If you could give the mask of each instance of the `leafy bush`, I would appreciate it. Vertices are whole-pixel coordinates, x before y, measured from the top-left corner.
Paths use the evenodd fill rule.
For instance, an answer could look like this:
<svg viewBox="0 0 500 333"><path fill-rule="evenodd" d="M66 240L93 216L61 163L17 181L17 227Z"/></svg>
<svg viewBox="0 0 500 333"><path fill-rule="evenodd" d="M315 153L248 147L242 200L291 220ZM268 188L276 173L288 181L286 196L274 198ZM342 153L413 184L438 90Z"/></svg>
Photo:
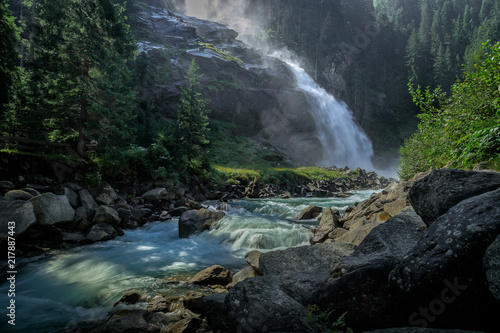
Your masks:
<svg viewBox="0 0 500 333"><path fill-rule="evenodd" d="M400 150L400 163L397 170L400 178L406 180L412 177L415 173L427 170L431 167L439 168L448 165L460 168L470 168L475 164L486 161L492 161L500 159L500 42L493 44L487 43L483 44L483 52L475 57L474 71L470 73L464 72L464 81L453 84L451 97L447 98L439 87L433 91L428 88L423 92L419 86L415 89L410 81L409 87L415 103L421 108L422 112L419 116L420 122L417 132L408 139Z"/></svg>

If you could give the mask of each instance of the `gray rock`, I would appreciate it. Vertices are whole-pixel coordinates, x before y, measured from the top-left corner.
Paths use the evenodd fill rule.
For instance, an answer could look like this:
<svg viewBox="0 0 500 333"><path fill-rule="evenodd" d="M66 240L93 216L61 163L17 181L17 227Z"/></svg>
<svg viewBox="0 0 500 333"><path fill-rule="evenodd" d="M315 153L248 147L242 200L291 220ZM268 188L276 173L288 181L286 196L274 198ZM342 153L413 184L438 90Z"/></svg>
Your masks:
<svg viewBox="0 0 500 333"><path fill-rule="evenodd" d="M87 236L88 239L94 242L104 241L108 240L113 239L118 235L118 232L114 229L112 225L108 224L109 223L100 222L92 227Z"/></svg>
<svg viewBox="0 0 500 333"><path fill-rule="evenodd" d="M26 201L32 199L34 196L31 194L25 191L21 190L12 190L8 192L4 195L4 198L9 201L22 200Z"/></svg>
<svg viewBox="0 0 500 333"><path fill-rule="evenodd" d="M141 196L142 200L143 199L147 202L157 202L161 201L162 197L162 196L167 194L167 190L164 188L159 188L148 191Z"/></svg>
<svg viewBox="0 0 500 333"><path fill-rule="evenodd" d="M134 216L139 219L147 218L153 214L153 212L151 209L142 207L140 208L134 208L131 213Z"/></svg>
<svg viewBox="0 0 500 333"><path fill-rule="evenodd" d="M346 320L355 331L362 331L387 325L400 326L406 323L391 323L394 317L399 318L395 315L397 307L387 282L388 276L394 267L417 243L424 235L422 228L424 224L419 216L411 209L408 209L377 227L366 237L353 254L342 259L338 265L332 270L328 279L318 286L314 296L314 304L320 305L322 309L327 309L339 314L346 312ZM386 315L391 312L391 316Z"/></svg>
<svg viewBox="0 0 500 333"><path fill-rule="evenodd" d="M67 242L78 243L82 242L85 238L85 237L82 233L76 232L63 232L61 233L62 239L62 241Z"/></svg>
<svg viewBox="0 0 500 333"><path fill-rule="evenodd" d="M237 283L245 280L249 278L255 277L260 275L253 267L247 266L235 274L234 275L232 281L233 283Z"/></svg>
<svg viewBox="0 0 500 333"><path fill-rule="evenodd" d="M223 267L218 265L214 265L203 270L199 272L192 278L187 282L202 285L226 285L232 282L233 277L231 272L227 269Z"/></svg>
<svg viewBox="0 0 500 333"><path fill-rule="evenodd" d="M114 201L118 199L118 196L115 190L108 184L104 183L104 185L101 190L102 192L103 193L109 196Z"/></svg>
<svg viewBox="0 0 500 333"><path fill-rule="evenodd" d="M289 272L320 271L330 271L343 258L351 254L356 248L354 245L341 243L330 243L326 244L320 244L313 246L308 246L296 247L283 250L273 251L262 254L259 259L259 264L263 275L278 275Z"/></svg>
<svg viewBox="0 0 500 333"><path fill-rule="evenodd" d="M18 236L24 233L28 228L36 223L36 218L33 205L30 201L4 201L0 200L0 238L5 240L9 236L8 232L12 230L8 230L9 222L15 222L15 236Z"/></svg>
<svg viewBox="0 0 500 333"><path fill-rule="evenodd" d="M111 225L114 227L118 226L120 224L121 220L117 211L110 207L106 206L100 206L97 210L93 219L93 224L103 223L103 222Z"/></svg>
<svg viewBox="0 0 500 333"><path fill-rule="evenodd" d="M100 193L95 199L95 200L98 204L103 205L109 206L114 204L114 200L112 197L105 193Z"/></svg>
<svg viewBox="0 0 500 333"><path fill-rule="evenodd" d="M75 224L76 225L80 224L83 221L88 219L88 215L86 210L84 207L80 207L76 209L75 214L74 220Z"/></svg>
<svg viewBox="0 0 500 333"><path fill-rule="evenodd" d="M482 330L493 325L500 310L499 303L495 304L487 288L483 268L483 256L487 249L500 233L500 188L462 201L435 220L431 225L423 238L418 243L391 272L389 282L406 298L412 300L406 309L408 314L418 310L419 306L426 305L437 297L446 300L446 311L438 317L433 324L445 327L451 325L455 327L472 327ZM455 296L442 292L446 290L454 292ZM469 178L463 181L469 183ZM420 315L414 318L422 319Z"/></svg>
<svg viewBox="0 0 500 333"><path fill-rule="evenodd" d="M83 189L79 191L79 193L81 204L87 211L88 214L92 214L99 206L91 195L86 189Z"/></svg>
<svg viewBox="0 0 500 333"><path fill-rule="evenodd" d="M494 242L489 246L485 254L483 263L486 274L488 288L492 296L500 303L500 236L498 236Z"/></svg>
<svg viewBox="0 0 500 333"><path fill-rule="evenodd" d="M63 195L56 195L52 193L45 193L41 195L33 198L29 201L32 202L37 220L38 223L42 225L52 225L60 223L69 222L73 221L75 215L75 211L70 204L68 198Z"/></svg>
<svg viewBox="0 0 500 333"><path fill-rule="evenodd" d="M249 252L245 255L245 259L248 264L256 271L260 274L262 274L262 272L259 263L259 259L262 254L262 252L254 250Z"/></svg>
<svg viewBox="0 0 500 333"><path fill-rule="evenodd" d="M440 170L436 170L426 177L415 182L409 192L409 197L411 204L415 210L422 218L425 223L429 225L441 215L460 202L466 199L500 188L500 173L467 171L450 169L444 169Z"/></svg>
<svg viewBox="0 0 500 333"><path fill-rule="evenodd" d="M213 223L217 222L225 216L225 213L218 211L213 212L207 209L203 209L197 210L191 210L183 213L179 220L179 238L186 238L193 234L207 230L211 227Z"/></svg>
<svg viewBox="0 0 500 333"><path fill-rule="evenodd" d="M13 183L9 181L7 181L3 180L5 181L0 181L0 189L7 190L11 190L15 189L15 187Z"/></svg>
<svg viewBox="0 0 500 333"><path fill-rule="evenodd" d="M318 216L323 211L323 207L314 206L310 206L305 208L300 212L296 214L291 218L294 220L304 220L313 219Z"/></svg>
<svg viewBox="0 0 500 333"><path fill-rule="evenodd" d="M64 194L67 198L68 196L68 199L73 208L77 209L77 208L81 206L81 203L78 194L73 190L67 187L65 187L63 188Z"/></svg>
<svg viewBox="0 0 500 333"><path fill-rule="evenodd" d="M321 218L320 223L318 227L318 230L324 230L329 232L338 227L339 227L339 221L338 217L333 210L329 207L324 210L324 211Z"/></svg>
<svg viewBox="0 0 500 333"><path fill-rule="evenodd" d="M130 292L121 297L122 298L113 305L116 306L119 304L136 304L140 299L140 294L136 292Z"/></svg>
<svg viewBox="0 0 500 333"><path fill-rule="evenodd" d="M127 227L129 223L131 215L131 211L130 209L122 208L117 208L116 210L121 220L121 225L125 227Z"/></svg>
<svg viewBox="0 0 500 333"><path fill-rule="evenodd" d="M303 304L308 304L313 301L310 296L314 288L327 275L314 272L301 272L281 275L260 276L237 283L226 296L210 295L202 299L203 308L209 325L214 331L235 332L319 332L319 328L304 322L307 310Z"/></svg>

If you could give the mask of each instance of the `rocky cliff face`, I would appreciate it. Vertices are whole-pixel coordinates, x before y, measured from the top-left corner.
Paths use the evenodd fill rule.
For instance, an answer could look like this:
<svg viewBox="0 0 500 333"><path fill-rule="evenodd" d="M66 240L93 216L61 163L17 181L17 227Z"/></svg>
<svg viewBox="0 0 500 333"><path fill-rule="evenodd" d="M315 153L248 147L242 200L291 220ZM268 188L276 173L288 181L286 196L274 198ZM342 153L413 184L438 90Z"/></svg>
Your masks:
<svg viewBox="0 0 500 333"><path fill-rule="evenodd" d="M203 75L202 84L206 91L206 96L209 100L210 117L218 120L233 122L238 126L238 135L259 136L266 138L278 149L300 162L314 163L316 158L321 156L321 146L315 136L316 126L304 94L295 87L293 75L285 64L275 58L260 55L237 40L237 33L223 25L182 15L165 9L152 7L139 13L140 20L133 23L134 28L140 32L140 55L156 73L163 73L169 78L155 82L141 80L141 99L156 102L160 113L174 120L181 89L184 85L184 78L192 58L196 60Z"/></svg>

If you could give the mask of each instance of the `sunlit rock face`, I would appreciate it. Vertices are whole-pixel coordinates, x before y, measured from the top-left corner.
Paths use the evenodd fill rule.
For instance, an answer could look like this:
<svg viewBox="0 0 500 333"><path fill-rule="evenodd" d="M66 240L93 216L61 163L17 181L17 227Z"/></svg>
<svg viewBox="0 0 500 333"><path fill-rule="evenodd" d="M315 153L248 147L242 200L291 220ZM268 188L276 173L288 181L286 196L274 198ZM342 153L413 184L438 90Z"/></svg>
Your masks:
<svg viewBox="0 0 500 333"><path fill-rule="evenodd" d="M296 78L287 64L273 57L263 56L237 39L239 33L221 24L184 15L152 6L150 10L141 12L138 24L142 32L138 42L140 50L149 63L153 63L157 74L164 72L169 78L160 84L144 83L140 90L142 99L157 101L159 112L174 121L178 102L188 68L193 57L200 67L201 85L209 102L210 117L217 120L236 123L237 134L255 137L263 137L280 150L299 162L307 164L315 164L321 162L323 155L321 143L316 135L317 126L305 95L295 84Z"/></svg>

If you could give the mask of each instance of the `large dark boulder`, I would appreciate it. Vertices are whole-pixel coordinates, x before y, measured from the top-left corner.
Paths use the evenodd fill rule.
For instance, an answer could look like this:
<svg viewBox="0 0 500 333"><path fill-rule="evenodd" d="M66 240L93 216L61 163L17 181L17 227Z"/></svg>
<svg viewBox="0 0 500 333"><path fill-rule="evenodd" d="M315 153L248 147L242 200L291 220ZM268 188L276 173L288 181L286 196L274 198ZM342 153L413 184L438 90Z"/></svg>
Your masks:
<svg viewBox="0 0 500 333"><path fill-rule="evenodd" d="M489 246L486 252L484 259L484 265L487 281L488 288L492 296L497 300L498 304L500 304L500 236L498 236L494 242Z"/></svg>
<svg viewBox="0 0 500 333"><path fill-rule="evenodd" d="M409 192L409 199L414 209L422 218L425 223L429 225L441 215L460 202L466 199L500 188L500 173L488 172L479 172L450 169L441 169L433 172L426 177L415 182Z"/></svg>
<svg viewBox="0 0 500 333"><path fill-rule="evenodd" d="M307 312L305 304L310 303L312 290L327 275L314 272L303 272L281 275L260 276L238 282L226 296L216 295L210 295L202 299L203 309L209 325L214 331L219 330L225 332L318 332L318 328L304 322Z"/></svg>
<svg viewBox="0 0 500 333"><path fill-rule="evenodd" d="M214 212L204 208L198 210L191 210L183 213L179 219L179 238L187 238L193 234L207 230L211 227L213 223L217 222L225 216L225 213L218 211Z"/></svg>
<svg viewBox="0 0 500 333"><path fill-rule="evenodd" d="M259 264L262 274L267 275L279 275L290 272L321 271L329 271L343 258L354 252L356 246L344 243L328 243L324 244L319 244L315 246L306 246L291 248L284 250L273 251L261 254L259 258Z"/></svg>
<svg viewBox="0 0 500 333"><path fill-rule="evenodd" d="M14 201L0 200L0 238L5 240L9 236L8 232L13 230L8 228L11 224L9 226L9 222L15 222L15 236L18 236L24 233L29 228L37 222L36 217L34 212L34 208L32 203L28 201Z"/></svg>
<svg viewBox="0 0 500 333"><path fill-rule="evenodd" d="M486 287L487 283L483 265L483 258L487 249L495 240L500 233L500 188L462 201L437 218L431 225L425 235L392 271L389 280L392 286L398 290L401 297L405 299L405 306L399 308L406 321L416 325L445 328L486 329L492 325L497 325L497 316L500 311L500 305L496 303ZM466 184L480 191L481 184L462 177L463 173L454 173ZM468 174L478 181L484 181L487 187L491 184L490 177L497 178L493 173L487 176ZM444 192L447 202L455 201ZM448 173L444 173L444 178L448 179ZM456 191L452 186L451 191Z"/></svg>
<svg viewBox="0 0 500 333"><path fill-rule="evenodd" d="M49 226L61 223L74 221L75 211L71 205L68 198L63 195L56 195L52 193L45 193L29 200L33 205L38 224Z"/></svg>
<svg viewBox="0 0 500 333"><path fill-rule="evenodd" d="M344 258L330 274L328 278L315 290L314 302L326 310L333 311L339 316L345 312L348 325L356 331L385 327L387 323L391 321L392 315L397 308L394 292L387 284L388 276L394 267L417 243L424 233L425 225L420 218L412 209L408 209L375 228L363 241L352 255Z"/></svg>

